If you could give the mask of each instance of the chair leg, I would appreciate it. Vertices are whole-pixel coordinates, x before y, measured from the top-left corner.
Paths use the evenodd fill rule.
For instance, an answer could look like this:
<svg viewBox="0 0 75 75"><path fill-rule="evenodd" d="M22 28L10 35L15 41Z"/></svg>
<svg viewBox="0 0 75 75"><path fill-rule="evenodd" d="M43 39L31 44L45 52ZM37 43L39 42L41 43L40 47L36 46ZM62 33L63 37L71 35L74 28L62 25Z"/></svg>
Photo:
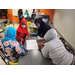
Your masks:
<svg viewBox="0 0 75 75"><path fill-rule="evenodd" d="M8 65L4 58L2 57L1 57L3 61L4 61L6 65Z"/></svg>
<svg viewBox="0 0 75 75"><path fill-rule="evenodd" d="M0 49L0 55L2 60L4 61L6 65L8 65L6 61L5 62L5 57L4 53L2 49Z"/></svg>
<svg viewBox="0 0 75 75"><path fill-rule="evenodd" d="M5 57L4 57L0 55L2 60L4 61L7 66L7 62L5 61Z"/></svg>

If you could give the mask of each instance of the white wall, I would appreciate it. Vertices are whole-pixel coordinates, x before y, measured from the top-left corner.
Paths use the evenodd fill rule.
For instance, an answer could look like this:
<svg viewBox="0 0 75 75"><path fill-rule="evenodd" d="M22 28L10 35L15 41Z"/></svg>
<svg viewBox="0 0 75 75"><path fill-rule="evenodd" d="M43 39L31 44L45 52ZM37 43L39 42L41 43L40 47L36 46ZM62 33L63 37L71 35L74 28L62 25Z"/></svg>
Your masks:
<svg viewBox="0 0 75 75"><path fill-rule="evenodd" d="M54 26L59 32L67 41L75 50L75 9L55 9L53 19L53 24Z"/></svg>
<svg viewBox="0 0 75 75"><path fill-rule="evenodd" d="M22 9L23 13L23 17L26 10L28 10L29 14L30 18L31 17L33 10L34 9ZM12 9L13 16L18 16L18 10L20 9Z"/></svg>

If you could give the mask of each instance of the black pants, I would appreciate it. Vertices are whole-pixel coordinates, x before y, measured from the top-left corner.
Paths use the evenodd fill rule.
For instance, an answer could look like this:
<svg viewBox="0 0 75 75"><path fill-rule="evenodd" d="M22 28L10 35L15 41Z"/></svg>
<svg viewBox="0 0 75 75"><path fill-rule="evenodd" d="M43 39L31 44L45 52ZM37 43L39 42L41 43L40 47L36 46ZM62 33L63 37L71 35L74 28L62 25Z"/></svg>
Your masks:
<svg viewBox="0 0 75 75"><path fill-rule="evenodd" d="M24 19L27 21L27 18Z"/></svg>
<svg viewBox="0 0 75 75"><path fill-rule="evenodd" d="M19 18L19 22L21 22L22 18Z"/></svg>

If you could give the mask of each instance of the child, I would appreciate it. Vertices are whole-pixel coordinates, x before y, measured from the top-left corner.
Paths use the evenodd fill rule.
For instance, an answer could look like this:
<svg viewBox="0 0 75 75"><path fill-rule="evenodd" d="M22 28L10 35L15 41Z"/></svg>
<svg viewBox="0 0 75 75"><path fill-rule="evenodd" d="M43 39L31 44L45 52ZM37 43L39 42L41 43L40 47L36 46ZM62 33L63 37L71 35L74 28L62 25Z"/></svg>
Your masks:
<svg viewBox="0 0 75 75"><path fill-rule="evenodd" d="M33 8L32 16L30 17L36 16L35 8L34 10Z"/></svg>
<svg viewBox="0 0 75 75"><path fill-rule="evenodd" d="M25 55L25 51L26 51L17 41L15 38L16 34L16 29L13 27L6 27L4 34L5 36L1 41L1 47L3 50L5 54L6 58L9 62L10 66L12 64L13 65L17 65L18 63L18 62L20 55ZM11 63L11 64L10 65L10 63Z"/></svg>
<svg viewBox="0 0 75 75"><path fill-rule="evenodd" d="M26 21L29 15L28 11L26 9L25 15L27 15L26 19Z"/></svg>
<svg viewBox="0 0 75 75"><path fill-rule="evenodd" d="M36 19L36 16L34 14L33 18L35 22Z"/></svg>
<svg viewBox="0 0 75 75"><path fill-rule="evenodd" d="M45 35L44 38L46 41L46 43L42 43L44 42L38 44L38 45L41 49L42 54L44 58L51 58L53 63L57 65L72 65L73 64L74 66L75 62L75 56L72 55L74 54L72 54L65 49L67 48L65 48L63 43L57 38L57 33L54 29L50 29Z"/></svg>
<svg viewBox="0 0 75 75"><path fill-rule="evenodd" d="M29 18L28 16L27 21L31 21L30 16Z"/></svg>
<svg viewBox="0 0 75 75"><path fill-rule="evenodd" d="M27 23L27 29L29 29L29 27L31 24L30 16L29 18L28 16Z"/></svg>
<svg viewBox="0 0 75 75"><path fill-rule="evenodd" d="M34 14L33 17L30 19L33 19L35 21L36 20L36 16Z"/></svg>
<svg viewBox="0 0 75 75"><path fill-rule="evenodd" d="M18 42L22 45L24 45L25 40L28 40L28 32L26 24L27 24L26 20L24 19L22 19L20 24L17 30L17 34L16 37Z"/></svg>

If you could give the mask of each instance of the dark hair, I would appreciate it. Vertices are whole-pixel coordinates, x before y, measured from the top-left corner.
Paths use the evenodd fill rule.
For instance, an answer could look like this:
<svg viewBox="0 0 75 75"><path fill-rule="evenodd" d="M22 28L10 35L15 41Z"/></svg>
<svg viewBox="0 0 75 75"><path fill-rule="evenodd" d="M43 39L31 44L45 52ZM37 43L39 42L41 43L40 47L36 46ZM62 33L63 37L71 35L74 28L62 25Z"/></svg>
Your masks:
<svg viewBox="0 0 75 75"><path fill-rule="evenodd" d="M35 9L32 10L35 11Z"/></svg>
<svg viewBox="0 0 75 75"><path fill-rule="evenodd" d="M28 10L25 11L28 12Z"/></svg>
<svg viewBox="0 0 75 75"><path fill-rule="evenodd" d="M23 14L22 9L19 9L18 11L18 15L19 17Z"/></svg>
<svg viewBox="0 0 75 75"><path fill-rule="evenodd" d="M40 12L40 9L38 9L39 11L37 12Z"/></svg>
<svg viewBox="0 0 75 75"><path fill-rule="evenodd" d="M47 16L44 16L44 18L47 18Z"/></svg>

